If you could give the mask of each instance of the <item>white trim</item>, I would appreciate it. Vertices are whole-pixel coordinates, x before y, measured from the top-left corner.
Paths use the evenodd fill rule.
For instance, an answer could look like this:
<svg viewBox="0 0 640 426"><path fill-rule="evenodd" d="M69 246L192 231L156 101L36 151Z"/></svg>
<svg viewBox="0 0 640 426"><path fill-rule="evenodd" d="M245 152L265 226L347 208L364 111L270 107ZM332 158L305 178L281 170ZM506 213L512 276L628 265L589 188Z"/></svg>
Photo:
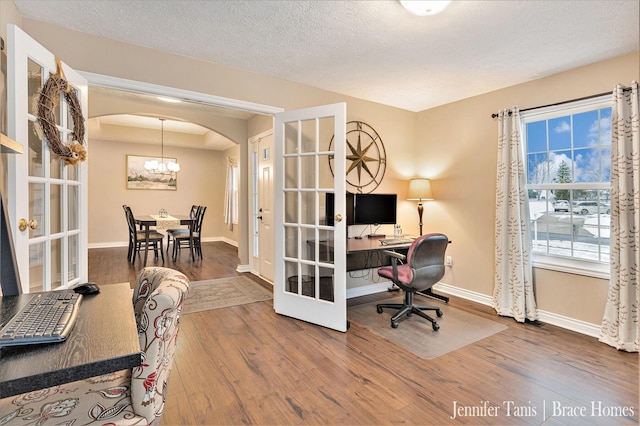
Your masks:
<svg viewBox="0 0 640 426"><path fill-rule="evenodd" d="M236 109L250 112L258 114L271 115L284 111L283 108L228 98L197 92L164 86L138 81L109 76L83 71L78 72L89 81L89 85L110 88L131 92L152 94L154 95L170 97L187 101Z"/></svg>
<svg viewBox="0 0 640 426"><path fill-rule="evenodd" d="M532 267L536 268L562 272L567 273L610 280L610 265L606 263L582 261L577 259L565 258L558 256L554 256L533 252Z"/></svg>
<svg viewBox="0 0 640 426"><path fill-rule="evenodd" d="M487 295L480 293L452 286L448 284L441 282L433 286L433 290L437 292L439 291L447 294L455 296L478 303L484 305L489 306L493 306L492 300L492 296Z"/></svg>
<svg viewBox="0 0 640 426"><path fill-rule="evenodd" d="M347 288L346 295L347 293L347 299L388 291L388 289L391 285L391 281L386 281L368 285L355 287L351 288Z"/></svg>
<svg viewBox="0 0 640 426"><path fill-rule="evenodd" d="M600 334L600 325L591 323L550 312L542 310L538 310L539 321L544 323L562 328L589 336L598 338ZM440 282L432 287L435 292L447 294L488 306L492 306L492 297L484 294L452 286L448 284ZM388 291L387 290L390 284L389 280L377 284L347 289L347 297L350 298Z"/></svg>
<svg viewBox="0 0 640 426"><path fill-rule="evenodd" d="M116 241L114 242L105 242L91 243L88 245L88 249L111 248L124 247L128 247L128 241ZM212 237L203 238L201 242L224 242L235 247L238 247L238 242L222 236Z"/></svg>
<svg viewBox="0 0 640 426"><path fill-rule="evenodd" d="M251 271L250 265L246 264L238 264L236 271L240 273L250 273Z"/></svg>
<svg viewBox="0 0 640 426"><path fill-rule="evenodd" d="M523 123L528 123L534 121L544 120L557 117L565 114L578 114L582 112L609 107L612 105L612 96L610 92L599 96L572 102L568 102L550 106L530 109L526 111L520 111L520 116Z"/></svg>
<svg viewBox="0 0 640 426"><path fill-rule="evenodd" d="M538 310L538 316L540 321L549 324L576 332L593 337L599 338L601 325L594 324L579 320L549 312L548 311Z"/></svg>
<svg viewBox="0 0 640 426"><path fill-rule="evenodd" d="M92 243L88 244L88 249L94 249L109 248L128 247L128 241L117 241L115 242L106 242Z"/></svg>

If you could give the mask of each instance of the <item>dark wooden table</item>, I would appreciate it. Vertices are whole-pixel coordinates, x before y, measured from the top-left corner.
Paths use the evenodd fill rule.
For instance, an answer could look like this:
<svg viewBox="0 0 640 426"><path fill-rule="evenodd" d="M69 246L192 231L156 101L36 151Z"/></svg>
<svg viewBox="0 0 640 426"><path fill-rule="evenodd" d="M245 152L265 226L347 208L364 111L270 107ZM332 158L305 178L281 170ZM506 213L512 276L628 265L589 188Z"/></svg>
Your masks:
<svg viewBox="0 0 640 426"><path fill-rule="evenodd" d="M150 215L143 215L141 216L135 216L135 222L144 228L145 234L145 252L143 265L147 264L148 251L150 226L157 226L157 219L156 219ZM193 224L196 219L191 217L188 215L169 215L172 217L179 220L181 225L188 225L190 234L189 237L189 245L192 258L192 261L195 261L195 254L193 246Z"/></svg>
<svg viewBox="0 0 640 426"><path fill-rule="evenodd" d="M4 347L0 350L0 398L2 398L121 370L132 368L141 364L141 352L135 319L129 283L101 285L101 292L94 295L84 296L74 328L65 342L36 345ZM0 297L0 326L6 324L17 309L28 302L30 295Z"/></svg>

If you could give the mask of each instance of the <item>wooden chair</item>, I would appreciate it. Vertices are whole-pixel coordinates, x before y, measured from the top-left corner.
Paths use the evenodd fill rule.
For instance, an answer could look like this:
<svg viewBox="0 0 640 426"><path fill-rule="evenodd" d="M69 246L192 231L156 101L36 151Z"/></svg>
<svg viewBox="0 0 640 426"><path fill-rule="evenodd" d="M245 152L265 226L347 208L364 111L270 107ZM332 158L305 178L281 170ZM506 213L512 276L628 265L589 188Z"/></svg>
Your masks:
<svg viewBox="0 0 640 426"><path fill-rule="evenodd" d="M172 228L166 230L167 234L167 245L166 252L168 253L169 248L171 243L172 233L173 232L182 232L187 231L188 233L188 228ZM197 212L200 207L199 205L192 205L189 215L191 219L195 218L197 214Z"/></svg>
<svg viewBox="0 0 640 426"><path fill-rule="evenodd" d="M77 425L148 425L160 423L167 395L167 385L175 349L183 302L189 292L189 280L181 273L170 268L150 267L143 269L137 277L133 294L133 302L142 354L142 365L136 368L111 373L11 397L0 399L0 424Z"/></svg>
<svg viewBox="0 0 640 426"><path fill-rule="evenodd" d="M140 253L140 251L146 247L145 231L136 229L135 219L131 209L129 206L123 205L128 226L129 234L129 247L128 258L131 263L135 263L136 255ZM149 230L149 245L148 249L153 249L156 260L159 252L162 257L162 261L164 262L163 242L164 238L164 235L154 230Z"/></svg>
<svg viewBox="0 0 640 426"><path fill-rule="evenodd" d="M180 249L184 246L188 247L191 242L194 251L201 259L203 258L201 244L201 231L203 220L207 207L205 206L199 206L196 213L196 219L193 223L190 234L189 229L179 229L169 233L173 239L173 260L177 259Z"/></svg>

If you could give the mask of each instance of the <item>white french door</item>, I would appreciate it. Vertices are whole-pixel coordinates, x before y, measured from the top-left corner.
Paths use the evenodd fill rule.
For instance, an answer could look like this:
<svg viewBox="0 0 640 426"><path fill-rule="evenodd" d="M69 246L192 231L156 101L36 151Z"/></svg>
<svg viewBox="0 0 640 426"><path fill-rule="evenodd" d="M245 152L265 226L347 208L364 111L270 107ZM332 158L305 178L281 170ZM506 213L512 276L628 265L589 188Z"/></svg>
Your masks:
<svg viewBox="0 0 640 426"><path fill-rule="evenodd" d="M275 115L274 161L274 218L275 244L274 267L275 271L274 290L274 308L277 313L340 331L347 331L346 304L346 221L345 198L345 160L346 104L342 103L299 110L283 112ZM327 212L326 203L329 198L335 198L334 212ZM326 213L333 215L335 220L327 220ZM333 173L329 165L330 159L333 163Z"/></svg>
<svg viewBox="0 0 640 426"><path fill-rule="evenodd" d="M8 207L15 240L15 250L23 293L63 288L88 279L87 257L87 203L87 161L74 166L65 165L56 155L50 152L46 141L37 130L37 101L40 91L51 74L56 74L57 68L55 56L17 27L10 25L8 29L8 61L7 66L8 88L8 135L22 145L25 152L21 155L8 156ZM73 121L64 94L60 93L56 97L59 102L55 112L56 124L63 144L69 139L73 131ZM87 80L63 63L63 71L69 84L77 90L86 128L87 106Z"/></svg>

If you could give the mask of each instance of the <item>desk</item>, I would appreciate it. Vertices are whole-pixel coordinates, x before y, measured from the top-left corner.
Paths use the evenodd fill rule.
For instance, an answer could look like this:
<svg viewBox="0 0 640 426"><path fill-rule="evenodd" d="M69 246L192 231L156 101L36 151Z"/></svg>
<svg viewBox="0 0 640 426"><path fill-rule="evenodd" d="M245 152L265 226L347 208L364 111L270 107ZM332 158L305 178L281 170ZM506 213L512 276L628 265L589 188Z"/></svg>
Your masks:
<svg viewBox="0 0 640 426"><path fill-rule="evenodd" d="M133 307L129 283L101 285L101 292L95 295L84 297L81 303L80 311L73 330L65 342L39 345L5 347L0 350L0 398L2 398L121 370L132 368L141 364L141 351ZM0 297L0 325L6 324L16 310L27 303L30 295Z"/></svg>
<svg viewBox="0 0 640 426"><path fill-rule="evenodd" d="M380 243L381 238L364 238L360 239L347 239L346 246L346 255L347 271L376 268L391 265L391 257L382 252L388 250L395 251L400 253L406 255L412 243L407 243L388 245L384 245Z"/></svg>
<svg viewBox="0 0 640 426"><path fill-rule="evenodd" d="M137 216L134 218L136 223L144 228L145 234L145 252L143 265L146 265L147 261L148 251L148 242L150 226L157 226L157 220L150 215L144 215L142 216ZM192 257L192 261L195 261L195 255L193 247L193 237L192 239L193 226L192 226L196 219L192 218L188 215L170 215L179 220L181 225L189 225L190 238L189 242L190 250Z"/></svg>
<svg viewBox="0 0 640 426"><path fill-rule="evenodd" d="M381 238L364 238L360 239L350 238L346 240L346 270L351 271L375 268L391 265L391 257L382 252L386 250L392 250L406 255L412 243L407 243L388 245L384 245L380 243ZM328 240L320 242L321 252L321 261L333 261L333 241Z"/></svg>

